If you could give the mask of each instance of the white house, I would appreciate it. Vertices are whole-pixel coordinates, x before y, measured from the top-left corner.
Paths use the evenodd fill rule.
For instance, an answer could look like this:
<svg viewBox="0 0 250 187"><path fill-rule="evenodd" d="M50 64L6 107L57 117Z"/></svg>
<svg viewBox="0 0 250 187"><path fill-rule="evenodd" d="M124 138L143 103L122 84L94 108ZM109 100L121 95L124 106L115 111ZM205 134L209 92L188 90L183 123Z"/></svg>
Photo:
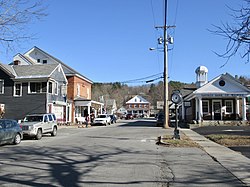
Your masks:
<svg viewBox="0 0 250 187"><path fill-rule="evenodd" d="M127 112L132 114L140 116L144 115L149 116L150 112L150 104L147 100L142 97L138 95L135 96L126 102L126 108Z"/></svg>

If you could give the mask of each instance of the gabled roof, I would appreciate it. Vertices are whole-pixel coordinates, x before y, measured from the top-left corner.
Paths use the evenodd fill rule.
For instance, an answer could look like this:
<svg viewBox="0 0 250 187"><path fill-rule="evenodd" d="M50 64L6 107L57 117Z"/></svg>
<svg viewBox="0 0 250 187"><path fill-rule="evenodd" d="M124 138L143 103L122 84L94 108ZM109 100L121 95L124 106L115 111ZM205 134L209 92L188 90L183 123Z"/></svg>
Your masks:
<svg viewBox="0 0 250 187"><path fill-rule="evenodd" d="M4 64L0 63L0 69L1 69L11 77L15 77L16 73L15 75L15 72L11 66Z"/></svg>
<svg viewBox="0 0 250 187"><path fill-rule="evenodd" d="M16 65L12 66L16 74L16 78L34 78L45 77L49 77L53 72L59 65L57 64L45 64L41 65L36 65L32 66L22 65Z"/></svg>
<svg viewBox="0 0 250 187"><path fill-rule="evenodd" d="M135 96L125 103L128 104L136 104L134 103L143 104L149 104L149 102L145 99L142 97L138 95Z"/></svg>
<svg viewBox="0 0 250 187"><path fill-rule="evenodd" d="M19 53L15 55L14 58L14 59L19 57L21 59L27 64L29 65L33 65L37 63L34 63L31 59L26 56L23 55ZM14 65L14 62L10 62L12 63L9 63L9 65Z"/></svg>
<svg viewBox="0 0 250 187"><path fill-rule="evenodd" d="M28 79L35 78L47 78L51 76L51 75L60 64L46 64L30 66L28 65L12 65L0 64L0 69L1 69L8 74L11 78L20 79L24 79L30 78Z"/></svg>
<svg viewBox="0 0 250 187"><path fill-rule="evenodd" d="M243 85L243 84L228 73L226 73L218 76L206 84L197 89L190 94L186 97L186 100L189 100L195 97L196 95L207 96L212 94L217 95L219 96L220 94L229 96L232 95L249 95L250 93L250 89ZM221 81L224 81L225 85L221 84Z"/></svg>
<svg viewBox="0 0 250 187"><path fill-rule="evenodd" d="M58 59L51 55L39 48L35 46L34 47L25 53L23 54L25 55L29 53L34 50L37 50L46 56L52 59L56 62L61 64L65 74L67 75L65 76L77 76L87 81L92 84L94 82L92 81L75 70L64 63Z"/></svg>

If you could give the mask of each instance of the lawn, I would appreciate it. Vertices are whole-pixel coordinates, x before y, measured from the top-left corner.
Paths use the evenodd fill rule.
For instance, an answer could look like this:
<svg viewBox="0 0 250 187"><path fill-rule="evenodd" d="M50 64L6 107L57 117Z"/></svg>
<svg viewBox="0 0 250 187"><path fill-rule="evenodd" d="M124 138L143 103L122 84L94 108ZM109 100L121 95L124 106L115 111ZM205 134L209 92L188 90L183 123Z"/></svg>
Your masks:
<svg viewBox="0 0 250 187"><path fill-rule="evenodd" d="M250 136L241 136L233 135L217 134L213 134L209 135L206 135L205 137L215 142L224 146L230 147L233 146L246 146L246 145L250 146Z"/></svg>

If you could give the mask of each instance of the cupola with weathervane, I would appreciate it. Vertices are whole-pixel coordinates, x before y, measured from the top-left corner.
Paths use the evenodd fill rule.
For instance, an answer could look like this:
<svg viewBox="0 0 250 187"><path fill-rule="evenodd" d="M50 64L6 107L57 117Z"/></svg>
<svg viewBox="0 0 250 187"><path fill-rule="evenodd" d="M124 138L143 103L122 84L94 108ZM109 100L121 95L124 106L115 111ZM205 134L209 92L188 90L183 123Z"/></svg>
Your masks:
<svg viewBox="0 0 250 187"><path fill-rule="evenodd" d="M196 76L196 87L199 88L208 82L207 80L208 80L207 76L208 72L208 69L204 66L200 66L195 70Z"/></svg>

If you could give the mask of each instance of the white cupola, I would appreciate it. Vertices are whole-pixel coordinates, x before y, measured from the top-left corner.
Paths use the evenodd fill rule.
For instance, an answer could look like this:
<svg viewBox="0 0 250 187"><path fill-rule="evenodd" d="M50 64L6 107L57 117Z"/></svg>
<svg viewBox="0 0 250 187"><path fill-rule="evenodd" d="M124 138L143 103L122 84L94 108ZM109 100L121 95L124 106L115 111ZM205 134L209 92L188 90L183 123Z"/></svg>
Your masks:
<svg viewBox="0 0 250 187"><path fill-rule="evenodd" d="M207 79L208 69L204 66L200 66L195 70L196 76L196 87L199 88L208 82Z"/></svg>

